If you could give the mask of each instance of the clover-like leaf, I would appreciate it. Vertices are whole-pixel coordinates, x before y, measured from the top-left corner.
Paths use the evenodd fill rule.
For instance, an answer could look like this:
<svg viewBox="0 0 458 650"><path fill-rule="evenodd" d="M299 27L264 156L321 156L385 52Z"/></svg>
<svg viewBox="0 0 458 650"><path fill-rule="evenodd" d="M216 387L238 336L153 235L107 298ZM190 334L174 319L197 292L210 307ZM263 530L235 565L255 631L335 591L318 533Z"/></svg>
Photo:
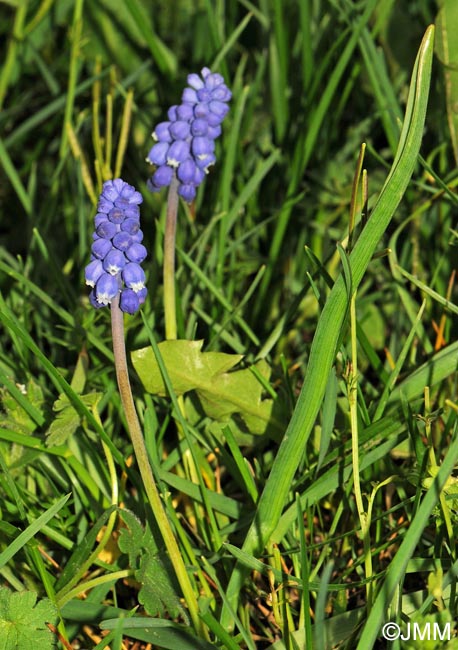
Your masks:
<svg viewBox="0 0 458 650"><path fill-rule="evenodd" d="M249 433L258 435L265 432L269 424L280 428L280 423L276 422L272 414L275 401L271 399L263 399L264 390L262 384L250 368L232 370L242 360L242 355L213 352L202 352L203 341L173 340L160 342L158 347L174 390L178 396L195 389L206 416L224 423L235 414L242 418ZM167 395L165 383L152 348L147 347L131 353L133 364L146 390L157 395ZM267 382L270 376L270 368L263 359L254 365L257 371Z"/></svg>
<svg viewBox="0 0 458 650"><path fill-rule="evenodd" d="M46 624L50 623L55 624L57 618L55 606L47 599L40 600L37 604L37 594L31 591L13 592L3 586L0 590L0 644L1 650L16 650L20 649L47 650L54 648L56 639Z"/></svg>

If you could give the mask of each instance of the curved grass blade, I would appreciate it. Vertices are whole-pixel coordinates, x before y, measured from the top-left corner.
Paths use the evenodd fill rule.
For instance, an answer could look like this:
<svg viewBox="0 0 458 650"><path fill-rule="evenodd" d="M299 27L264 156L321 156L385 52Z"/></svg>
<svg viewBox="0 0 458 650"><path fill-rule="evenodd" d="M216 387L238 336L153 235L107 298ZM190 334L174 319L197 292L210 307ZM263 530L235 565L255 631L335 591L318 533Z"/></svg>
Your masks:
<svg viewBox="0 0 458 650"><path fill-rule="evenodd" d="M4 566L29 540L45 526L64 505L70 496L71 495L66 495L47 510L34 521L21 533L18 536L0 555L0 568Z"/></svg>
<svg viewBox="0 0 458 650"><path fill-rule="evenodd" d="M320 408L347 310L347 289L341 273L329 296L320 318L314 338L304 381L291 421L285 434L259 502L257 511L244 543L243 550L247 553L260 553L276 527L289 494L291 483ZM422 138L429 91L433 53L434 27L430 26L426 31L414 65L403 127L397 152L390 172L371 216L360 236L350 257L354 290L358 287L374 252L377 244L387 227L407 187L416 164ZM229 603L236 604L246 571L238 564L232 573L227 592ZM231 626L228 609L224 607L221 621L224 626Z"/></svg>

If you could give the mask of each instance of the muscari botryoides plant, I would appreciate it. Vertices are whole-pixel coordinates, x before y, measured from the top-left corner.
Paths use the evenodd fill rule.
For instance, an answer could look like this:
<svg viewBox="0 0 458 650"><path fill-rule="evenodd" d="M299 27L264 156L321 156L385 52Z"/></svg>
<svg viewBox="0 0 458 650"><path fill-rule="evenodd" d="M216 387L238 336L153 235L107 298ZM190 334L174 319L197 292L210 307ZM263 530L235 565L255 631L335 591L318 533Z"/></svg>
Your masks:
<svg viewBox="0 0 458 650"><path fill-rule="evenodd" d="M140 206L144 198L135 188L120 178L104 182L97 206L90 261L85 270L86 283L91 287L90 302L96 308L110 307L112 326L113 346L118 386L137 461L144 486L154 518L161 533L196 631L202 637L209 637L198 613L197 592L194 588L163 505L151 467L141 427L135 407L128 374L124 335L124 313L135 314L147 296L145 273L141 266L147 254L140 225ZM176 326L174 280L175 239L178 202L178 195L188 202L194 201L197 188L202 182L211 165L215 164L215 139L221 134L221 124L229 109L228 104L231 94L221 75L203 67L201 76L194 74L188 76L188 86L183 92L181 104L170 107L167 120L158 124L153 133L156 142L146 159L157 167L148 183L148 188L153 192L169 185L166 228L164 242L164 294L166 339L176 339Z"/></svg>

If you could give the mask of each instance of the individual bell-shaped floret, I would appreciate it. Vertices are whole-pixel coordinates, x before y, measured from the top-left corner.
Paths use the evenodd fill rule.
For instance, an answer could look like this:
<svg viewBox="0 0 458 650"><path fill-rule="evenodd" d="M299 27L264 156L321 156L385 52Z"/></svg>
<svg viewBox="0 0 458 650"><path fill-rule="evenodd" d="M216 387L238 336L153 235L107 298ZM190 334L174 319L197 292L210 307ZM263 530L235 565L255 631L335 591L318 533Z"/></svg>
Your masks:
<svg viewBox="0 0 458 650"><path fill-rule="evenodd" d="M105 272L103 272L97 281L95 287L95 295L97 302L102 305L106 305L110 304L112 300L119 292L119 282L117 277Z"/></svg>

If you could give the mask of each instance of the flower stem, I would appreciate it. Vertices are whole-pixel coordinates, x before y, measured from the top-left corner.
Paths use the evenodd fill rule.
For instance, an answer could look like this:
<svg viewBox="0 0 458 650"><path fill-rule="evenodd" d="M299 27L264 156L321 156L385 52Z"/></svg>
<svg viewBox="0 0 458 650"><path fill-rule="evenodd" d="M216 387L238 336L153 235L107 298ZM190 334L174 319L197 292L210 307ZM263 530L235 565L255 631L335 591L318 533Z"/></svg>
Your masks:
<svg viewBox="0 0 458 650"><path fill-rule="evenodd" d="M176 234L177 226L177 218L179 198L178 193L178 180L175 173L168 190L167 208L164 241L163 277L164 289L164 304L165 334L166 340L177 340L177 334L175 279ZM186 433L186 409L183 395L176 395L176 404L181 416L175 417L176 425L180 439L187 438L188 448L183 452L182 459L187 477L195 484L200 485L205 504L205 493L203 489L203 483L197 459L193 453L192 446ZM206 515L201 512L196 512L196 520L205 521ZM198 572L203 590L207 590L207 582L202 580L202 571ZM194 554L192 550L188 548L188 553L192 561ZM179 526L176 533L180 535ZM213 514L209 512L211 518Z"/></svg>
<svg viewBox="0 0 458 650"><path fill-rule="evenodd" d="M359 449L358 421L357 408L357 391L358 385L357 366L356 305L356 292L354 292L351 298L350 304L351 354L351 368L349 374L349 383L348 394L350 409L351 430L352 442L352 464L353 470L354 492L355 498L361 529L364 551L365 576L367 581L366 586L366 603L367 611L370 612L373 602L374 587L372 583L373 575L372 559L370 541L370 527L371 523L369 513L365 511L361 489L360 476Z"/></svg>
<svg viewBox="0 0 458 650"><path fill-rule="evenodd" d="M161 500L152 471L145 444L142 431L133 400L128 371L125 347L123 313L119 307L119 295L111 302L113 348L118 386L124 411L127 421L136 458L142 480L151 509L164 541L172 564L189 610L190 616L196 631L200 636L207 637L206 631L199 616L197 599L175 537Z"/></svg>
<svg viewBox="0 0 458 650"><path fill-rule="evenodd" d="M173 340L177 338L176 306L175 287L175 247L177 220L178 204L178 182L175 173L168 190L167 210L164 243L164 260L163 264L165 328L167 340Z"/></svg>

